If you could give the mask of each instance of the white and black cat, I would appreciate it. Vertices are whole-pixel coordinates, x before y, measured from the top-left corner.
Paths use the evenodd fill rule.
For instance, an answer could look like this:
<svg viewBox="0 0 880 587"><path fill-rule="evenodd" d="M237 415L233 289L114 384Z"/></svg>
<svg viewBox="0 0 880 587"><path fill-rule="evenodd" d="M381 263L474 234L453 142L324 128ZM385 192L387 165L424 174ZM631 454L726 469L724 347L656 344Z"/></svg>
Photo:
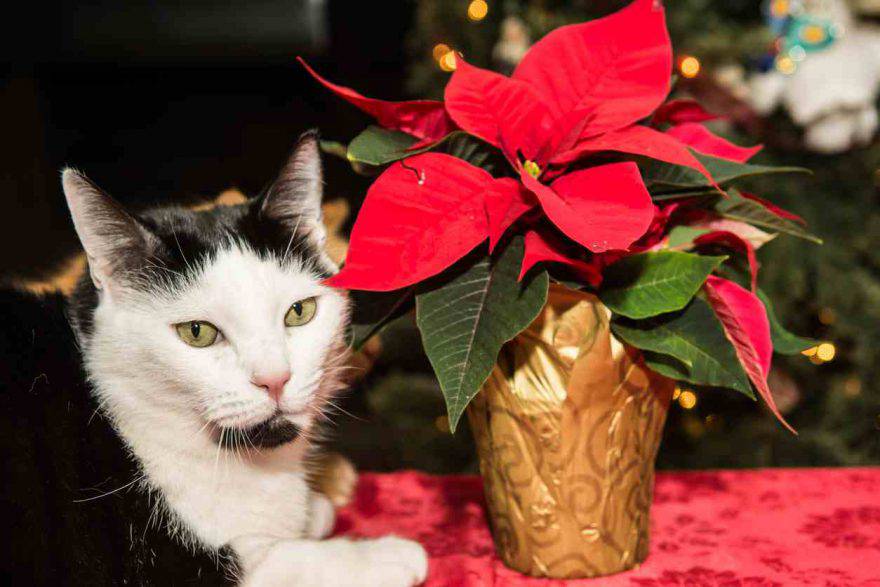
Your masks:
<svg viewBox="0 0 880 587"><path fill-rule="evenodd" d="M2 377L0 428L0 515L6 524L0 556L0 583L19 585L402 585L414 585L425 579L427 562L420 545L395 537L358 541L340 538L321 540L332 529L334 513L328 499L307 488L305 463L316 424L332 395L340 389L339 368L346 357L347 298L320 283L337 269L323 252L324 231L320 216L321 170L316 136L303 135L277 180L265 194L242 205L197 212L180 208L163 208L134 217L75 170L64 170L63 186L77 232L87 254L89 270L66 307L72 332L60 312L63 300L51 296L37 299L15 292L2 293L0 316L4 331L0 339L8 370ZM88 384L82 381L74 343L78 344Z"/></svg>

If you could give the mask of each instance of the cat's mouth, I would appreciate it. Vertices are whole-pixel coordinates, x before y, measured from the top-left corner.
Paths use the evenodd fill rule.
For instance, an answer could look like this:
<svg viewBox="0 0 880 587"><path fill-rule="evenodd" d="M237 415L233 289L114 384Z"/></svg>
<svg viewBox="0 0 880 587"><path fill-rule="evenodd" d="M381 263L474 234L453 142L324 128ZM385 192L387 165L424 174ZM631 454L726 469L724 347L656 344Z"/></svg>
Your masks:
<svg viewBox="0 0 880 587"><path fill-rule="evenodd" d="M274 448L294 440L300 435L300 428L278 411L272 416L261 423L244 428L221 428L217 431L215 440L224 448L233 450L253 448Z"/></svg>

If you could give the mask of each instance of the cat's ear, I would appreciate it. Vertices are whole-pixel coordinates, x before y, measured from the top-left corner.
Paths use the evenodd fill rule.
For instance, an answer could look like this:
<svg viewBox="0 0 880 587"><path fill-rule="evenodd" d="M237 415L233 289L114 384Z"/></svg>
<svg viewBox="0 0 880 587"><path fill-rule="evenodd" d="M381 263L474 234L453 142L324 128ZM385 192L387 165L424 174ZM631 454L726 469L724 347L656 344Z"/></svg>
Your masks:
<svg viewBox="0 0 880 587"><path fill-rule="evenodd" d="M67 168L62 173L62 186L77 234L86 253L91 276L96 288L106 290L120 283L126 272L143 266L144 261L158 246L158 239L144 226L124 210L122 206L75 169Z"/></svg>
<svg viewBox="0 0 880 587"><path fill-rule="evenodd" d="M260 216L283 224L289 230L308 235L322 249L326 238L326 232L322 220L321 204L323 193L323 186L318 133L312 129L301 136L276 179L263 198L260 208Z"/></svg>

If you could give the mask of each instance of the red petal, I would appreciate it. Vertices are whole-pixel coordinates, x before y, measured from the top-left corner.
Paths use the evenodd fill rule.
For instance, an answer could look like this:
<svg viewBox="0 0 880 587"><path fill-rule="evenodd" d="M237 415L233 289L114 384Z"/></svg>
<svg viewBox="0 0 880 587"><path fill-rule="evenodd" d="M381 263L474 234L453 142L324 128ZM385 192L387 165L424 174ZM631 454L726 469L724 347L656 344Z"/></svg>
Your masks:
<svg viewBox="0 0 880 587"><path fill-rule="evenodd" d="M770 370L773 351L769 323L765 307L757 296L732 282L715 276L709 276L704 288L709 302L721 322L727 337L733 345L740 361L748 376L775 416L792 432L797 433L785 420L778 410L767 382L767 376Z"/></svg>
<svg viewBox="0 0 880 587"><path fill-rule="evenodd" d="M489 231L489 251L493 251L503 235L509 227L527 212L536 206L537 202L534 195L519 182L511 178L496 179L485 195L485 202Z"/></svg>
<svg viewBox="0 0 880 587"><path fill-rule="evenodd" d="M576 110L584 110L589 118L589 133L593 135L629 125L651 114L668 96L672 66L672 52L663 9L655 0L636 0L627 7L607 17L580 24L561 27L550 33L532 47L515 70L513 78L530 83L543 97L554 119L559 119Z"/></svg>
<svg viewBox="0 0 880 587"><path fill-rule="evenodd" d="M709 121L718 119L720 117L705 110L697 101L688 99L677 99L668 101L659 107L654 113L651 121L652 125L669 124L676 125L686 123L696 123Z"/></svg>
<svg viewBox="0 0 880 587"><path fill-rule="evenodd" d="M550 262L561 263L572 269L575 274L593 287L600 287L602 276L598 268L583 260L571 257L565 251L566 247L562 240L544 231L530 230L525 234L525 251L519 279L521 281L531 268L541 262Z"/></svg>
<svg viewBox="0 0 880 587"><path fill-rule="evenodd" d="M694 241L695 247L718 246L730 249L746 255L748 261L751 277L751 288L752 292L757 291L757 280L759 265L754 247L751 243L735 233L727 231L714 231L699 236Z"/></svg>
<svg viewBox="0 0 880 587"><path fill-rule="evenodd" d="M666 130L666 134L674 137L701 153L743 163L747 161L760 151L764 147L760 145L752 147L742 147L734 144L714 134L701 124L695 123L684 123Z"/></svg>
<svg viewBox="0 0 880 587"><path fill-rule="evenodd" d="M764 199L749 193L744 192L740 192L741 196L761 204L768 210L780 217L786 219L805 225L808 223L801 217L778 206Z"/></svg>
<svg viewBox="0 0 880 587"><path fill-rule="evenodd" d="M570 172L557 179L549 186L542 184L523 171L520 176L525 186L537 196L546 215L562 232L591 251L599 253L613 249L626 249L636 240L643 235L651 223L654 212L653 204L635 163L626 162L606 165Z"/></svg>
<svg viewBox="0 0 880 587"><path fill-rule="evenodd" d="M396 163L387 169L371 186L352 231L349 251L342 271L326 281L334 287L377 291L394 290L419 282L444 270L485 240L488 230L482 195L494 181L489 173L450 155L427 153Z"/></svg>
<svg viewBox="0 0 880 587"><path fill-rule="evenodd" d="M296 58L317 81L345 100L374 117L380 125L386 128L406 132L420 139L438 140L456 129L454 124L447 114L442 102L426 100L395 102L368 98L350 88L334 84L319 75L301 58Z"/></svg>
<svg viewBox="0 0 880 587"><path fill-rule="evenodd" d="M634 125L596 137L581 139L573 149L553 157L552 163L562 165L573 162L585 154L603 151L614 151L649 157L655 159L676 165L686 166L697 170L715 184L714 179L686 145L672 136L642 125Z"/></svg>
<svg viewBox="0 0 880 587"><path fill-rule="evenodd" d="M536 160L540 148L550 133L552 122L547 113L547 109L536 90L527 84L490 71L475 67L458 58L455 72L447 84L445 92L445 104L451 118L464 130L496 146L501 147L512 162L518 159L518 149L528 159Z"/></svg>

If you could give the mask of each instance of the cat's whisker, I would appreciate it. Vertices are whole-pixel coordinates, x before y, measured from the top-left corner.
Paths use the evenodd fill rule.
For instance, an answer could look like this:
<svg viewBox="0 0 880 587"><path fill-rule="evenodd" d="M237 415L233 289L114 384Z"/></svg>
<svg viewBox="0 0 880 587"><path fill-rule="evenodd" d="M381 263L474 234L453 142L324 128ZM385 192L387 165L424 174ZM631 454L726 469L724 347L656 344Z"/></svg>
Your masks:
<svg viewBox="0 0 880 587"><path fill-rule="evenodd" d="M128 488L142 480L147 475L142 474L136 478L122 486L116 489L103 493L99 495L81 499L73 500L73 503L82 503L92 501L103 498L124 490Z"/></svg>

